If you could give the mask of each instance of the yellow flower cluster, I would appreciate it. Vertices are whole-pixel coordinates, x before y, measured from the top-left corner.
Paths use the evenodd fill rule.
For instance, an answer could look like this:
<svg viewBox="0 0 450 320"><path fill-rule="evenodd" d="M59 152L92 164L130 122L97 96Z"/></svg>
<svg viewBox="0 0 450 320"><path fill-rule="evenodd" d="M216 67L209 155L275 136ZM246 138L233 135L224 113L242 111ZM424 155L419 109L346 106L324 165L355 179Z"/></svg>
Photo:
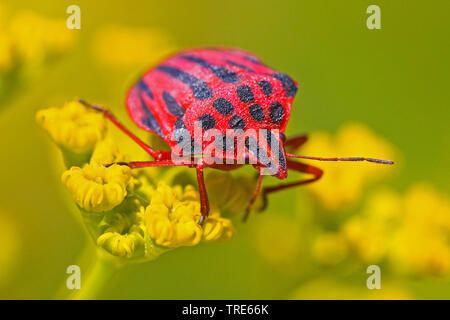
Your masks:
<svg viewBox="0 0 450 320"><path fill-rule="evenodd" d="M39 111L36 116L37 121L50 135L55 142L62 148L75 153L91 153L94 149L96 143L103 139L106 131L106 122L102 114L88 108L82 104L76 101L66 103L62 108L50 108Z"/></svg>
<svg viewBox="0 0 450 320"><path fill-rule="evenodd" d="M58 56L66 52L72 47L74 39L74 33L67 28L64 19L51 19L45 18L31 11L24 11L18 13L11 18L9 22L0 28L0 73L10 70L17 66L26 67L30 65L34 67L42 63L49 58Z"/></svg>
<svg viewBox="0 0 450 320"><path fill-rule="evenodd" d="M133 171L127 166L113 163L125 160L110 132L106 130L106 124L102 114L89 109L77 102L69 102L62 108L51 108L38 112L37 121L47 130L54 141L62 148L72 152L64 155L70 158L81 152L87 155L81 165L72 167L63 173L62 182L82 211L83 220L87 226L98 247L102 248L114 256L130 259L151 260L168 250L182 246L193 246L203 242L210 242L230 239L236 231L230 220L222 217L218 209L213 209L201 227L198 223L201 216L199 194L191 185L171 187L161 180L156 185L155 180L162 176L145 174L150 168ZM169 169L163 177L173 177L167 179L172 183L179 168ZM175 176L169 172L174 169ZM70 159L65 163L74 163Z"/></svg>
<svg viewBox="0 0 450 320"><path fill-rule="evenodd" d="M87 211L98 212L102 212L111 210L118 205L122 203L127 194L127 185L131 178L131 168L115 164L109 167L105 167L94 162L87 164L82 168L73 167L62 174L62 181L73 197L75 202L82 208Z"/></svg>
<svg viewBox="0 0 450 320"><path fill-rule="evenodd" d="M439 275L448 275L450 272L450 199L436 191L431 185L420 183L412 186L407 192L402 200L403 222L399 227L392 240L389 257L394 267L399 271L416 274L429 273Z"/></svg>
<svg viewBox="0 0 450 320"><path fill-rule="evenodd" d="M318 182L308 185L308 189L317 197L318 204L329 211L341 209L358 201L363 193L365 186L376 181L392 173L398 165L394 166L383 166L371 164L365 164L350 162L321 162L320 166L324 171L324 175ZM317 132L310 135L310 139L301 150L301 154L306 155L329 157L340 157L361 156L393 160L396 160L396 155L394 149L388 142L374 134L367 126L357 123L351 123L343 125L338 130L334 139L330 134L325 132ZM319 164L314 161L313 165Z"/></svg>
<svg viewBox="0 0 450 320"><path fill-rule="evenodd" d="M228 240L234 233L234 228L229 220L221 217L218 211L212 213L206 220L203 229L198 223L201 216L198 194L192 186L188 185L182 190L180 186L172 188L160 181L157 188L152 195L150 204L146 209L144 215L144 219L149 237L158 245L171 248L182 246L191 246L196 245L202 240L207 242L221 240Z"/></svg>
<svg viewBox="0 0 450 320"><path fill-rule="evenodd" d="M92 44L93 55L98 61L101 64L111 68L140 68L144 65L150 66L158 61L176 49L173 41L169 35L163 30L155 28L151 29L143 28L128 28L116 25L107 25L99 29L94 38Z"/></svg>
<svg viewBox="0 0 450 320"><path fill-rule="evenodd" d="M365 264L378 264L384 261L388 261L394 270L404 274L422 275L426 274L445 275L450 274L450 206L449 199L435 190L429 184L415 184L402 196L390 190L379 190L370 197L361 213L353 216L343 223L337 232L325 233L319 236L313 249L315 257L321 262L327 264L336 264L347 258L357 259Z"/></svg>

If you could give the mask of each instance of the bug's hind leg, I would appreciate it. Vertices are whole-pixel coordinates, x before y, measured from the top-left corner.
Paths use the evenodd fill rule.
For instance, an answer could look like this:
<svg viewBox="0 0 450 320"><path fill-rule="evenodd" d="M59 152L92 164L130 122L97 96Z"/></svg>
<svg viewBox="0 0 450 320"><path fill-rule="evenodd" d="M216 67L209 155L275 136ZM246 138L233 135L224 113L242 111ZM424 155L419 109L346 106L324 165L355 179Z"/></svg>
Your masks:
<svg viewBox="0 0 450 320"><path fill-rule="evenodd" d="M251 208L259 194L261 189L262 180L263 174L262 175L261 172L259 174L256 188L248 204L244 214L242 218L242 221L245 222L248 218Z"/></svg>
<svg viewBox="0 0 450 320"><path fill-rule="evenodd" d="M170 159L170 152L164 151L159 151L155 150L149 146L125 127L110 111L102 107L97 105L93 105L88 103L82 99L79 99L79 102L86 106L101 112L112 122L123 132L127 135L156 160L165 160Z"/></svg>
<svg viewBox="0 0 450 320"><path fill-rule="evenodd" d="M308 136L306 135L296 135L298 136L294 136L287 139L284 144L284 147L289 150L295 150L299 148L301 146L308 140Z"/></svg>
<svg viewBox="0 0 450 320"><path fill-rule="evenodd" d="M266 196L267 194L282 190L314 182L320 179L323 174L322 170L316 167L311 165L307 165L299 162L287 159L287 167L295 171L314 175L310 178L288 183L284 183L271 187L267 187L263 189L263 195Z"/></svg>

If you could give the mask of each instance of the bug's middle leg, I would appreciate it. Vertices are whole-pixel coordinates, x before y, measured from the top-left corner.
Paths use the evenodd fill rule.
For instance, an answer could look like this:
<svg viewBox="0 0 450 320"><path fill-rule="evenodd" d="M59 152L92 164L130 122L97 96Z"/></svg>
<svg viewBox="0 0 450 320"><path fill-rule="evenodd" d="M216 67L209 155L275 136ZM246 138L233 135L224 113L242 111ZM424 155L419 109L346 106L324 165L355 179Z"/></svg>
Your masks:
<svg viewBox="0 0 450 320"><path fill-rule="evenodd" d="M170 152L166 151L161 151L155 150L149 146L144 142L125 127L110 111L100 106L96 105L92 105L88 103L82 99L78 101L86 106L94 109L101 112L123 132L127 135L156 160L166 160L170 159Z"/></svg>

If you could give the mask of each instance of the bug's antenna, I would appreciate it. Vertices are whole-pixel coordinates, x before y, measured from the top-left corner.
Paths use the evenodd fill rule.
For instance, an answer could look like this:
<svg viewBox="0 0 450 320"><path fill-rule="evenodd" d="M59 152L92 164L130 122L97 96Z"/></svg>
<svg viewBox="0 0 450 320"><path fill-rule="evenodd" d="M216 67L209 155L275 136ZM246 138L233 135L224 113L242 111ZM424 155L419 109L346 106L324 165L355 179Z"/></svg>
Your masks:
<svg viewBox="0 0 450 320"><path fill-rule="evenodd" d="M298 158L321 161L366 161L381 164L387 164L391 165L395 163L394 162L389 160L376 159L372 158L359 157L355 157L337 158L338 157L332 158L314 157L297 155L286 153L286 157Z"/></svg>

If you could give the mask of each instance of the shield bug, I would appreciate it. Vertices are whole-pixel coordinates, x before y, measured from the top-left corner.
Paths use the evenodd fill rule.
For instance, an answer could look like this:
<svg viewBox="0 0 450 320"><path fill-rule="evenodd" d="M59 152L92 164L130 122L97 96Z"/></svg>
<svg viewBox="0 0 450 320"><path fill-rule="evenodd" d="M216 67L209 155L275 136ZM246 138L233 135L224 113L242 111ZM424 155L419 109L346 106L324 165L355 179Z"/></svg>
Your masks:
<svg viewBox="0 0 450 320"><path fill-rule="evenodd" d="M292 78L265 65L256 55L239 49L219 48L206 48L183 51L168 58L148 71L129 89L126 99L126 104L129 115L138 126L161 137L170 146L171 151L159 151L150 147L121 124L108 110L96 105L91 105L81 100L84 104L100 111L119 128L136 142L152 157L155 161L134 161L120 164L135 168L162 166L187 166L196 169L200 195L202 217L198 223L202 224L209 211L209 206L203 171L207 167L225 170L235 169L245 164L251 164L259 173L256 187L245 213L244 219L248 214L252 204L260 192L263 175L272 175L280 179L285 179L289 169L303 173L312 174L311 178L261 189L264 196L273 192L319 180L323 173L321 169L291 159L298 158L325 161L366 161L391 165L391 161L361 157L343 158L323 158L296 155L286 152L285 148L297 148L306 142L307 136L298 136L286 139L284 132L290 116L292 102L299 86Z"/></svg>

